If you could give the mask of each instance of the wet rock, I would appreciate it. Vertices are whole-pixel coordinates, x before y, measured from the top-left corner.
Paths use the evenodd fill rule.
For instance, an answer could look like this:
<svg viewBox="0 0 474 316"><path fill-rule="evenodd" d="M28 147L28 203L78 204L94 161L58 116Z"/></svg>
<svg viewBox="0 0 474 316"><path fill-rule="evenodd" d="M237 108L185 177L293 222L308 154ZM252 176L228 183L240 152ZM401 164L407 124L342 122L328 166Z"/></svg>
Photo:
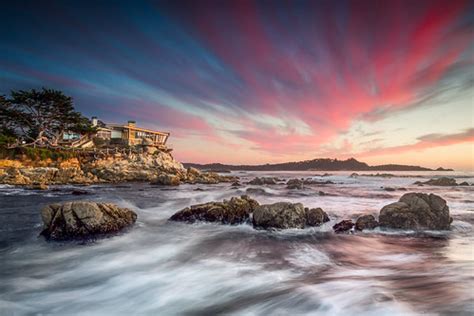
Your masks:
<svg viewBox="0 0 474 316"><path fill-rule="evenodd" d="M244 195L240 197L233 197L229 200L225 200L222 202L212 202L190 206L174 214L169 220L175 221L194 222L198 221L217 222L224 224L229 224L233 225L242 223L248 220L250 215L255 209L259 205L258 202Z"/></svg>
<svg viewBox="0 0 474 316"><path fill-rule="evenodd" d="M268 193L262 188L247 188L246 191L246 193L251 194L257 194L264 195Z"/></svg>
<svg viewBox="0 0 474 316"><path fill-rule="evenodd" d="M356 178L359 177L359 174L357 173L353 173L348 177L352 178Z"/></svg>
<svg viewBox="0 0 474 316"><path fill-rule="evenodd" d="M85 190L74 189L76 190L72 190L71 193L73 195L85 195L89 194L89 192Z"/></svg>
<svg viewBox="0 0 474 316"><path fill-rule="evenodd" d="M199 188L196 188L192 191L206 191L204 189L197 187Z"/></svg>
<svg viewBox="0 0 474 316"><path fill-rule="evenodd" d="M340 233L348 231L352 229L354 225L355 224L351 221L353 220L344 220L338 223L333 226L333 230L337 233Z"/></svg>
<svg viewBox="0 0 474 316"><path fill-rule="evenodd" d="M79 239L88 239L97 235L117 232L128 226L132 225L136 221L137 215L132 211L125 208L121 208L116 205L107 203L99 203L87 201L78 201L74 202L66 202L62 204L51 204L42 209L41 214L44 226L43 231L40 233L48 239L56 240Z"/></svg>
<svg viewBox="0 0 474 316"><path fill-rule="evenodd" d="M385 206L381 210L379 216L379 225L382 227L404 229L412 229L416 230L423 229L428 229L443 230L448 229L452 220L449 214L449 208L445 200L439 196L434 194L414 193L407 193L402 196L399 201Z"/></svg>
<svg viewBox="0 0 474 316"><path fill-rule="evenodd" d="M252 180L248 182L248 184L253 185L276 185L279 180L278 178L270 177L257 177Z"/></svg>
<svg viewBox="0 0 474 316"><path fill-rule="evenodd" d="M469 186L471 185L467 182L462 182L458 185L461 186Z"/></svg>
<svg viewBox="0 0 474 316"><path fill-rule="evenodd" d="M180 177L174 174L170 174L162 173L164 174L160 174L155 181L150 184L157 185L167 185L176 186L180 185L181 182Z"/></svg>
<svg viewBox="0 0 474 316"><path fill-rule="evenodd" d="M357 220L355 224L355 229L361 231L365 229L373 229L377 227L379 225L377 221L373 215L361 215Z"/></svg>
<svg viewBox="0 0 474 316"><path fill-rule="evenodd" d="M396 191L396 189L392 187L383 187L384 190L390 192Z"/></svg>
<svg viewBox="0 0 474 316"><path fill-rule="evenodd" d="M240 182L236 181L232 183L231 186L234 187L240 187L241 186Z"/></svg>
<svg viewBox="0 0 474 316"><path fill-rule="evenodd" d="M304 228L306 223L306 211L301 203L278 202L278 203L263 205L258 206L254 211L253 216L253 224L254 228L258 228L269 229L274 228L278 229L299 228Z"/></svg>
<svg viewBox="0 0 474 316"><path fill-rule="evenodd" d="M304 186L304 181L303 181L299 179L292 179L288 180L286 184L287 184L287 189L302 189Z"/></svg>
<svg viewBox="0 0 474 316"><path fill-rule="evenodd" d="M322 191L320 191L318 192L319 196L325 196L328 194Z"/></svg>
<svg viewBox="0 0 474 316"><path fill-rule="evenodd" d="M441 178L433 179L423 182L418 181L413 184L423 185L442 186L456 186L457 184L455 179L454 178L442 177Z"/></svg>
<svg viewBox="0 0 474 316"><path fill-rule="evenodd" d="M310 179L306 179L303 181L303 185L320 185L333 184L335 183L329 180L323 181L314 180L309 178Z"/></svg>
<svg viewBox="0 0 474 316"><path fill-rule="evenodd" d="M325 212L320 208L312 208L314 209L305 208L306 218L306 225L309 226L318 226L330 220L326 212Z"/></svg>
<svg viewBox="0 0 474 316"><path fill-rule="evenodd" d="M401 187L396 190L403 191L407 191L407 189L403 187Z"/></svg>
<svg viewBox="0 0 474 316"><path fill-rule="evenodd" d="M49 186L43 183L37 183L39 184L34 184L29 186L28 189L33 190L48 190L49 188Z"/></svg>

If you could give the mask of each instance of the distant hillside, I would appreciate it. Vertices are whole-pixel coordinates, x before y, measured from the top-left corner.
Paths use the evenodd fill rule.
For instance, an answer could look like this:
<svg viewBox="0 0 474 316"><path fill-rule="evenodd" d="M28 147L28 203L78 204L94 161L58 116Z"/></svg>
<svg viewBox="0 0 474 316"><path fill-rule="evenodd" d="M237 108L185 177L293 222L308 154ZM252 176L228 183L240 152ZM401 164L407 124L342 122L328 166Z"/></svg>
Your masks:
<svg viewBox="0 0 474 316"><path fill-rule="evenodd" d="M317 159L295 162L290 162L274 164L254 165L230 165L218 163L206 164L184 163L184 167L194 167L198 169L214 171L236 170L259 171L306 171L310 170L331 171L404 171L433 171L433 169L426 168L418 166L399 165L393 164L370 166L366 163L357 161L356 159L352 158L346 160L330 159L324 158L326 159ZM438 168L437 171L453 171L450 169Z"/></svg>

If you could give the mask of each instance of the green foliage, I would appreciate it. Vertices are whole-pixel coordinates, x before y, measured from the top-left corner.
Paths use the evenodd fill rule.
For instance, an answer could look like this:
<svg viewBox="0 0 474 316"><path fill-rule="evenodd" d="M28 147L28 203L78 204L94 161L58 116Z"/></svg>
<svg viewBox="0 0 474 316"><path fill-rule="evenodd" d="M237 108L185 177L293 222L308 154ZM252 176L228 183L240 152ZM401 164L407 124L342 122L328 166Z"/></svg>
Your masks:
<svg viewBox="0 0 474 316"><path fill-rule="evenodd" d="M16 137L10 134L8 134L0 133L0 147L6 147L16 142Z"/></svg>
<svg viewBox="0 0 474 316"><path fill-rule="evenodd" d="M12 91L10 99L4 96L0 96L0 128L4 130L17 131L21 132L21 136L30 142L34 142L41 145L45 144L56 145L64 132L68 131L82 133L94 133L95 129L87 118L83 117L81 113L75 111L72 98L63 94L63 92L56 90L43 88L39 91L34 89L29 91Z"/></svg>
<svg viewBox="0 0 474 316"><path fill-rule="evenodd" d="M51 161L66 160L75 157L76 155L74 152L62 150L54 150L45 148L23 147L19 147L10 149L4 148L0 148L0 159L16 159L21 160L22 157L25 157L30 160L35 161L43 161L49 159L53 160Z"/></svg>

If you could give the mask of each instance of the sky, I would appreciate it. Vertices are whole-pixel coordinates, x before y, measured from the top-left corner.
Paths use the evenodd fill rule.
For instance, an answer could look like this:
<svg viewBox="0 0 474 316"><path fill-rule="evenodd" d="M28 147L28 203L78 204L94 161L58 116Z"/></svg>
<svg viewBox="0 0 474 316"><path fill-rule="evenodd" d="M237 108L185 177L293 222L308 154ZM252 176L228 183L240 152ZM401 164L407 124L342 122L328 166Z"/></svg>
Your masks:
<svg viewBox="0 0 474 316"><path fill-rule="evenodd" d="M0 94L8 95L11 90L47 87L60 90L73 97L77 109L87 116L97 116L105 122L118 123L136 119L138 126L171 132L170 143L175 157L182 162L252 164L303 160L318 158L354 158L372 164L393 163L474 170L474 1L437 1L251 1L68 1L1 1L0 15Z"/></svg>

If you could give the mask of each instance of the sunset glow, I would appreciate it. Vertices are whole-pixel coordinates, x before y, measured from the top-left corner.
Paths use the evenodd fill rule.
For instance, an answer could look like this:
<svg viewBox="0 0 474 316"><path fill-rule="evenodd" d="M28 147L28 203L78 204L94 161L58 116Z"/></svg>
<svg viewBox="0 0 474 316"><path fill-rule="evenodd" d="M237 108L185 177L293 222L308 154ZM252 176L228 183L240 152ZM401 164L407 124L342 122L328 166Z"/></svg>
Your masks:
<svg viewBox="0 0 474 316"><path fill-rule="evenodd" d="M302 160L320 157L341 158L354 157L370 164L397 163L474 170L474 107L473 103L474 43L474 10L473 1L299 1L285 2L217 1L161 2L134 3L102 1L87 6L71 1L15 3L0 11L0 94L7 94L10 90L49 87L63 90L74 98L76 107L87 116L97 116L106 122L125 122L131 118L142 126L171 132L170 142L177 159L184 162L265 163ZM45 20L46 12L59 13Z"/></svg>

